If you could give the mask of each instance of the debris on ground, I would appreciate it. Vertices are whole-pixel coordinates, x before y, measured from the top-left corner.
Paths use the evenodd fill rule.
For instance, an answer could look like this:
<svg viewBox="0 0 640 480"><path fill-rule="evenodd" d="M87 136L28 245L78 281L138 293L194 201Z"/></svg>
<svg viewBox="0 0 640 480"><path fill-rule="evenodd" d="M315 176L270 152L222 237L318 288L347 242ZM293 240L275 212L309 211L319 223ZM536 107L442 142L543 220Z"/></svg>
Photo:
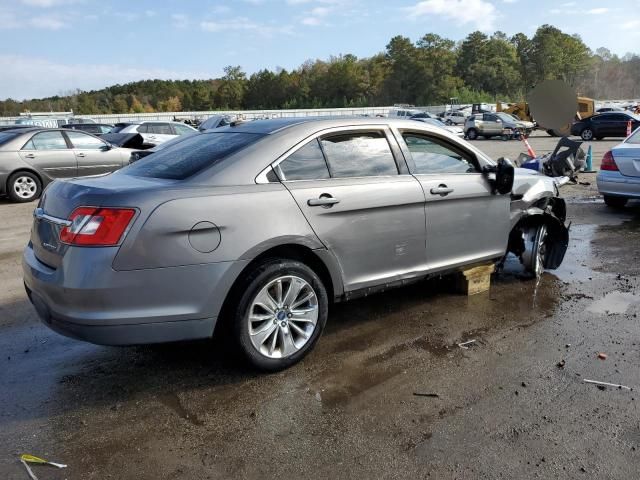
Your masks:
<svg viewBox="0 0 640 480"><path fill-rule="evenodd" d="M476 340L474 339L460 343L456 344L461 348L466 349L470 348L467 346L476 343Z"/></svg>
<svg viewBox="0 0 640 480"><path fill-rule="evenodd" d="M620 389L633 390L632 388L624 385L610 383L586 379L582 380L586 383L594 384L600 386L597 388L609 386Z"/></svg>
<svg viewBox="0 0 640 480"><path fill-rule="evenodd" d="M51 462L41 458L28 454L22 454L20 457L20 461L26 469L29 476L32 480L38 480L38 479L29 466L29 463L44 465L49 465L60 469L67 468L66 464Z"/></svg>
<svg viewBox="0 0 640 480"><path fill-rule="evenodd" d="M555 365L559 368L564 368L566 363L566 362L564 359L560 361Z"/></svg>
<svg viewBox="0 0 640 480"><path fill-rule="evenodd" d="M607 354L602 352L599 352L597 355L598 358L602 360L606 360L607 358Z"/></svg>
<svg viewBox="0 0 640 480"><path fill-rule="evenodd" d="M438 393L426 393L414 392L413 395L416 396L423 397L440 398Z"/></svg>

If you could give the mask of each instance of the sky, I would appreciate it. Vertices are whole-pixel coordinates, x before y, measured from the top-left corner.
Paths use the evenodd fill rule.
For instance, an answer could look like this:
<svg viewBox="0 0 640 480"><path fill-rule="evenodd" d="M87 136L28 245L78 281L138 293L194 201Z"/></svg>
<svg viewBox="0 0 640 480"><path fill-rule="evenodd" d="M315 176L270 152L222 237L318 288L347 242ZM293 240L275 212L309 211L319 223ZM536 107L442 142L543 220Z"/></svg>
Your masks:
<svg viewBox="0 0 640 480"><path fill-rule="evenodd" d="M632 51L640 53L640 0L618 0L606 2L597 0L188 0L0 0L0 98L23 99L65 94L75 89L89 90L148 78L177 79L212 78L222 76L225 65L239 65L249 74L264 68L295 68L306 60L350 53L363 58L382 51L393 36L404 35L415 41L430 31L454 40L461 40L470 32L478 30L490 33L498 29L510 35L520 32L532 36L539 25L547 23L554 25L566 32L579 34L591 49L605 47L619 55Z"/></svg>

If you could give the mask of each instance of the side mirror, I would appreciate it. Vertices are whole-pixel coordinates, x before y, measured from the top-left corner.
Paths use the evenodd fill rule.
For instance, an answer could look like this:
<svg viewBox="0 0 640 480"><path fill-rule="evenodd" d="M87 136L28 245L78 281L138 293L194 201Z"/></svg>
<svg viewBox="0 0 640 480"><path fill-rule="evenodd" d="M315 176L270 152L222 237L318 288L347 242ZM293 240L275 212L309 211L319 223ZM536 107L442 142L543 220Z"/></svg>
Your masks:
<svg viewBox="0 0 640 480"><path fill-rule="evenodd" d="M105 143L101 148L101 150L106 151L108 151L114 148L114 146L113 145L109 143Z"/></svg>
<svg viewBox="0 0 640 480"><path fill-rule="evenodd" d="M502 195L508 194L512 191L514 182L515 172L514 167L510 161L504 158L499 158L496 166L487 166L483 167L483 173L488 176L490 174L495 174L495 178L489 178L493 189L493 193L498 193Z"/></svg>

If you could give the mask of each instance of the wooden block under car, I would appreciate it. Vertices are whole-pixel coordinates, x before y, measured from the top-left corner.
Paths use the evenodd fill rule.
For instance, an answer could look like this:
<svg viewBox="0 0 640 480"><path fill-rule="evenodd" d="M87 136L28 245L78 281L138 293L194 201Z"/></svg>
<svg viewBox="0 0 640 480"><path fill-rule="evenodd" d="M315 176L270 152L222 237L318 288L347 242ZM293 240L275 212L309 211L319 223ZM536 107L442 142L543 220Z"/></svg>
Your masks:
<svg viewBox="0 0 640 480"><path fill-rule="evenodd" d="M490 283L491 275L495 270L495 264L487 264L466 269L462 271L458 278L457 287L458 291L469 296L484 292L490 290Z"/></svg>

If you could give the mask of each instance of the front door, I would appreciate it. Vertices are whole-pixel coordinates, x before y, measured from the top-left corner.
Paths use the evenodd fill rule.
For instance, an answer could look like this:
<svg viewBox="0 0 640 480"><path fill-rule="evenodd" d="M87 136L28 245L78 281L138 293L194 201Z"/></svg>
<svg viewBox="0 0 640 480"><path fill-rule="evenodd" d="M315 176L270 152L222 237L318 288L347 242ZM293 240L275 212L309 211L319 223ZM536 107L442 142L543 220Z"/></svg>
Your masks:
<svg viewBox="0 0 640 480"><path fill-rule="evenodd" d="M506 251L510 226L510 197L506 195L494 195L487 179L480 173L477 159L473 153L438 137L416 132L404 131L402 136L412 157L414 174L423 187L426 198L426 220L427 226L426 243L428 270L436 271L502 256Z"/></svg>
<svg viewBox="0 0 640 480"><path fill-rule="evenodd" d="M314 139L301 146L276 166L276 172L291 193L316 234L323 243L336 257L341 267L345 289L349 291L415 276L425 269L425 238L424 194L419 183L409 173L399 174L397 156L393 156L385 127L334 132Z"/></svg>
<svg viewBox="0 0 640 480"><path fill-rule="evenodd" d="M77 159L78 171L78 176L86 176L99 175L112 172L122 167L122 159L120 153L117 149L111 149L105 141L86 133L78 131L69 131L65 132L73 147L73 151Z"/></svg>
<svg viewBox="0 0 640 480"><path fill-rule="evenodd" d="M68 146L62 132L57 130L38 132L20 149L19 155L23 161L37 169L42 171L51 178L69 178L77 176L77 165L75 156L72 151Z"/></svg>

